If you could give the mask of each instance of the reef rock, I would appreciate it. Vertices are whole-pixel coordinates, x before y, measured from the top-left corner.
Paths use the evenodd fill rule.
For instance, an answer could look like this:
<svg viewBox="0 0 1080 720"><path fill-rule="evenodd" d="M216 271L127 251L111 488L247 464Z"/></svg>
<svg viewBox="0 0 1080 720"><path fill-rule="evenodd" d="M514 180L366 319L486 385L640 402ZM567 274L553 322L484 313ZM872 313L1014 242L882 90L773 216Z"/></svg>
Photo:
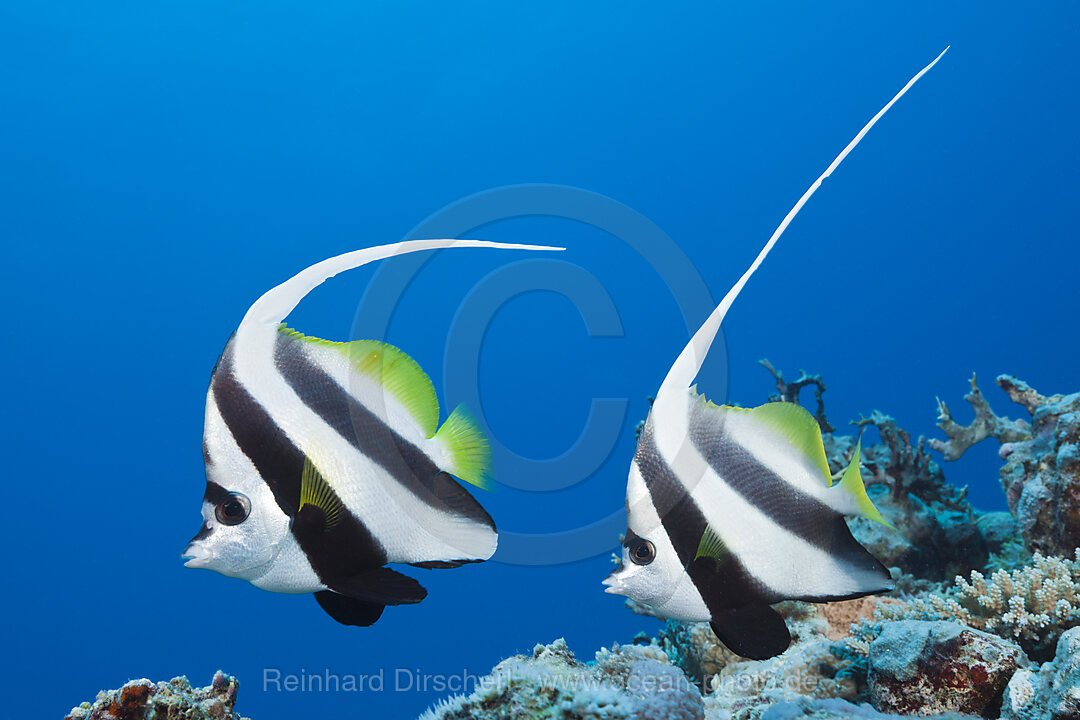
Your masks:
<svg viewBox="0 0 1080 720"><path fill-rule="evenodd" d="M1080 627L1065 632L1059 639L1055 659L1042 665L1039 671L1019 670L1010 681L1005 692L1001 715L1002 720L1080 720Z"/></svg>
<svg viewBox="0 0 1080 720"><path fill-rule="evenodd" d="M1009 504L1028 549L1046 554L1069 556L1080 546L1080 419L1080 393L1047 397L1038 394L1024 383L1008 375L1002 375L996 380L1014 401L1024 405L1032 415L1032 439L1002 444L999 454L1007 461L1000 472L1001 481Z"/></svg>
<svg viewBox="0 0 1080 720"><path fill-rule="evenodd" d="M441 701L421 716L421 720L514 720L525 717L553 717L577 720L703 720L704 708L700 692L680 670L669 663L667 655L657 646L614 646L611 650L601 649L596 655L595 663L585 664L575 659L564 640L560 639L548 645L537 645L531 656L517 655L499 663L488 676L480 679L474 692Z"/></svg>
<svg viewBox="0 0 1080 720"><path fill-rule="evenodd" d="M1026 659L1020 648L1008 640L951 622L909 621L886 623L880 635L869 645L869 686L871 702L879 711L905 714L934 715L946 712L959 712L993 717L997 712L1006 684Z"/></svg>
<svg viewBox="0 0 1080 720"><path fill-rule="evenodd" d="M132 680L116 690L104 691L99 693L94 703L85 702L71 710L64 720L171 720L179 718L186 720L245 720L234 712L239 684L235 678L218 671L214 676L211 685L203 688L193 688L186 677L178 677L166 682L155 683L147 679Z"/></svg>

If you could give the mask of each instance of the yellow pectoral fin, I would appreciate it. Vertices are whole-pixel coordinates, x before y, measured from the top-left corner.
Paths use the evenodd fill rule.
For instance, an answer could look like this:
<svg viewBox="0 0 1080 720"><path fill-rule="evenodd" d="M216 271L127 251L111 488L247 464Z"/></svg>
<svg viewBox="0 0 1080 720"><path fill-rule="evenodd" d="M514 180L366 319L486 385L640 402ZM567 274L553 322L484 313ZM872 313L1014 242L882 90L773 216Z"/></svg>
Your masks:
<svg viewBox="0 0 1080 720"><path fill-rule="evenodd" d="M325 530L329 531L338 523L344 510L342 502L308 456L305 456L301 482L300 510L307 505L311 505L320 509L325 517Z"/></svg>
<svg viewBox="0 0 1080 720"><path fill-rule="evenodd" d="M695 560L703 557L713 559L718 565L722 562L729 552L721 538L711 526L707 525L700 541L694 559Z"/></svg>

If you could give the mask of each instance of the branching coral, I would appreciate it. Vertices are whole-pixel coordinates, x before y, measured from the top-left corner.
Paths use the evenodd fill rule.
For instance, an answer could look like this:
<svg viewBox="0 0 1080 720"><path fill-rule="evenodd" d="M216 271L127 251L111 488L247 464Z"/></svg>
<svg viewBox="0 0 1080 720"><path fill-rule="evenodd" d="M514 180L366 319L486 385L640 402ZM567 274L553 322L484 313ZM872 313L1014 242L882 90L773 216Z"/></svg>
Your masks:
<svg viewBox="0 0 1080 720"><path fill-rule="evenodd" d="M1080 548L1073 560L1035 554L1030 565L1008 572L999 569L987 577L975 570L968 579L958 576L949 595L928 593L910 598L901 602L878 606L875 610L875 623L896 620L952 620L1017 641L1032 657L1045 656L1062 632L1080 621ZM873 640L874 623L857 628L848 644L851 649L860 650Z"/></svg>
<svg viewBox="0 0 1080 720"><path fill-rule="evenodd" d="M864 463L873 474L866 480L867 484L879 482L888 486L892 495L898 498L912 493L926 500L937 500L955 504L963 500L966 495L966 489L956 487L947 483L941 470L926 450L926 439L920 435L917 443L912 443L910 434L899 427L894 418L875 409L869 417L861 417L852 423L862 430L869 426L877 428L884 448L874 447L864 455Z"/></svg>
<svg viewBox="0 0 1080 720"><path fill-rule="evenodd" d="M931 446L946 454L946 459L955 459L974 443L991 436L1002 442L999 454L1005 462L1000 475L1007 502L1028 549L1052 555L1070 555L1080 544L1080 394L1044 396L1022 381L1008 375L1000 375L996 382L1015 403L1022 405L1031 414L1031 427L1024 421L1011 421L994 415L972 379L972 391L967 397L975 409L977 419L969 426L958 425L951 418L944 404L940 404L940 425L949 437L948 441L932 441Z"/></svg>
<svg viewBox="0 0 1080 720"><path fill-rule="evenodd" d="M771 373L776 381L777 393L769 397L769 401L780 401L800 404L799 396L804 387L812 384L815 388L815 398L817 402L817 411L814 416L824 433L834 432L834 429L825 417L823 394L827 388L824 381L820 375L808 375L801 369L799 378L794 381L785 381L782 371L775 368L768 359L760 359L758 363Z"/></svg>
<svg viewBox="0 0 1080 720"><path fill-rule="evenodd" d="M961 457L971 446L989 437L993 437L1004 443L1031 439L1031 427L1027 422L997 416L993 411L977 385L974 373L970 380L971 389L964 399L974 408L975 418L969 425L960 425L953 418L945 402L938 398L938 425L949 439L945 441L930 439L930 448L942 453L946 461L954 461Z"/></svg>

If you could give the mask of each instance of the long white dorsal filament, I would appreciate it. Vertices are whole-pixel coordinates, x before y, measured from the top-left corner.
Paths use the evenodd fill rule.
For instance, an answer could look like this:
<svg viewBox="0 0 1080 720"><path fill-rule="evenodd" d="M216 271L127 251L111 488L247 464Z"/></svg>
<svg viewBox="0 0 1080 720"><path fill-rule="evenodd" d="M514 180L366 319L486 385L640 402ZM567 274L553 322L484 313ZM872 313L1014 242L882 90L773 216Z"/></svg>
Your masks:
<svg viewBox="0 0 1080 720"><path fill-rule="evenodd" d="M946 47L933 61L919 72L872 118L814 182L787 214L749 268L728 292L720 303L682 351L664 379L653 406L655 412L668 402L683 403L685 390L690 387L699 371L729 308L748 280L754 273L791 222L808 200L877 122L922 76L932 68L950 48Z"/></svg>
<svg viewBox="0 0 1080 720"><path fill-rule="evenodd" d="M308 293L323 282L339 273L376 261L417 251L455 247L477 247L530 250L561 250L565 248L461 239L425 239L404 241L399 243L356 250L324 260L309 267L263 294L247 311L238 330L238 335L254 327L278 326Z"/></svg>

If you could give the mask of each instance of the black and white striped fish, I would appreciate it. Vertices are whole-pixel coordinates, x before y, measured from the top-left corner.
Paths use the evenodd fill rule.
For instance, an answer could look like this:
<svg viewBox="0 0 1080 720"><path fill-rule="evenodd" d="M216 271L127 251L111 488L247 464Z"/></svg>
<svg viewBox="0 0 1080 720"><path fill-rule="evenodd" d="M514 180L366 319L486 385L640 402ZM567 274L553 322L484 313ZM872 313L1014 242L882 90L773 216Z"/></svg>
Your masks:
<svg viewBox="0 0 1080 720"><path fill-rule="evenodd" d="M510 249L560 249L469 240L419 240L355 251L313 265L256 300L227 344L213 372L207 396L203 445L207 482L202 511L204 524L185 552L188 567L210 569L277 593L313 593L324 610L341 623L366 626L376 621L386 605L420 602L427 593L415 579L384 567L389 562L444 568L490 559L497 546L496 526L486 511L451 475L483 488L490 476L490 444L477 423L459 406L439 428L439 408L432 382L408 354L377 340L338 343L307 337L287 328L282 321L311 290L335 274L377 260L416 251L452 247L484 247Z"/></svg>
<svg viewBox="0 0 1080 720"><path fill-rule="evenodd" d="M870 121L796 203L752 264L682 351L665 378L642 429L629 475L626 500L628 523L620 566L604 581L608 592L631 597L664 617L690 622L709 621L719 640L740 655L760 660L784 652L791 640L783 619L769 604L789 599L823 602L885 592L894 587L887 570L853 538L843 517L856 513L885 523L867 496L860 476L858 447L838 486L833 485L819 426L807 410L790 403L772 403L752 409L717 406L705 400L692 385L729 307L802 206L883 114L942 56L923 69Z"/></svg>

